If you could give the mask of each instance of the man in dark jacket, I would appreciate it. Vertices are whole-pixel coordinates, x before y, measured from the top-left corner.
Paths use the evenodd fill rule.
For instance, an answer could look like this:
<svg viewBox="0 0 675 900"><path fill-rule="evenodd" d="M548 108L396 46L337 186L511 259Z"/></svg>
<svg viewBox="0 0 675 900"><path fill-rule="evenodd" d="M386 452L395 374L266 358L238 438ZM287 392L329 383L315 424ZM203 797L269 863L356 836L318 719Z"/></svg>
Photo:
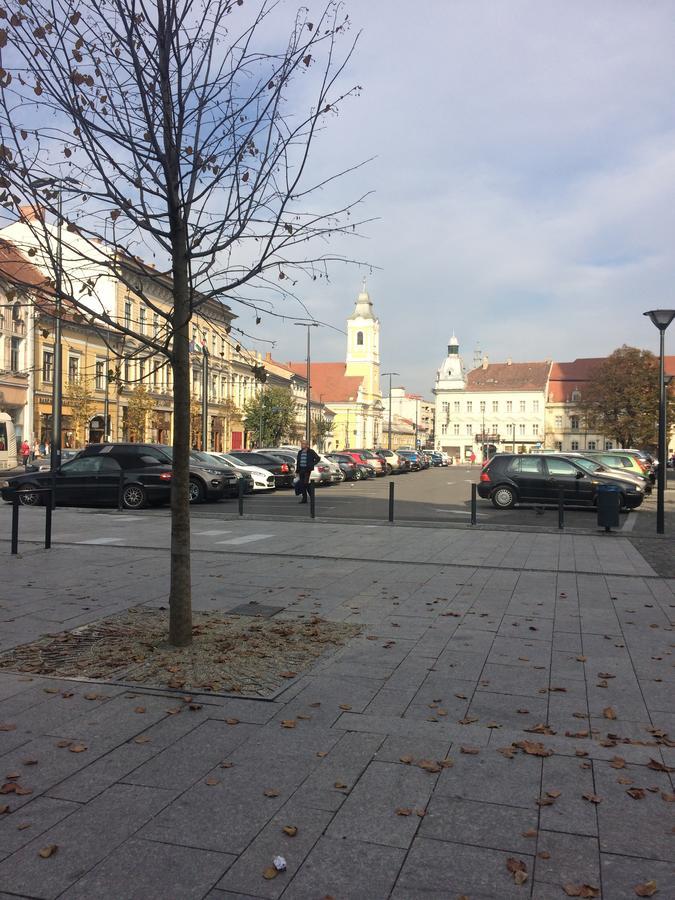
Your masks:
<svg viewBox="0 0 675 900"><path fill-rule="evenodd" d="M319 455L309 446L307 440L301 441L301 448L297 456L297 460L296 469L302 495L301 503L307 503L307 494L310 482L311 472L320 459Z"/></svg>

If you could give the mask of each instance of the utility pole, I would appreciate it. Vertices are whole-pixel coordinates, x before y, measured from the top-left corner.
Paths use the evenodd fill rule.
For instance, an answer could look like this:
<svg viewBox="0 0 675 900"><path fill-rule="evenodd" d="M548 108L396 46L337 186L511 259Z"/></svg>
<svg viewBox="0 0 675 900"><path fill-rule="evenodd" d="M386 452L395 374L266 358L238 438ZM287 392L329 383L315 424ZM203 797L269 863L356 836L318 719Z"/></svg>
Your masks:
<svg viewBox="0 0 675 900"><path fill-rule="evenodd" d="M203 352L202 364L202 451L207 451L208 445L208 407L209 401L208 390L209 366L206 333L204 333L202 344L202 354Z"/></svg>
<svg viewBox="0 0 675 900"><path fill-rule="evenodd" d="M401 374L396 372L383 372L382 376L389 376L389 400L388 423L388 438L387 449L392 450L392 376Z"/></svg>
<svg viewBox="0 0 675 900"><path fill-rule="evenodd" d="M295 325L307 328L306 370L307 391L306 398L306 412L305 435L308 444L311 445L311 363L310 359L311 355L310 327L318 327L319 323L315 322L296 322Z"/></svg>
<svg viewBox="0 0 675 900"><path fill-rule="evenodd" d="M105 384L104 407L104 432L103 441L105 442L109 441L109 386L110 382L109 363L109 349L106 343L105 374Z"/></svg>

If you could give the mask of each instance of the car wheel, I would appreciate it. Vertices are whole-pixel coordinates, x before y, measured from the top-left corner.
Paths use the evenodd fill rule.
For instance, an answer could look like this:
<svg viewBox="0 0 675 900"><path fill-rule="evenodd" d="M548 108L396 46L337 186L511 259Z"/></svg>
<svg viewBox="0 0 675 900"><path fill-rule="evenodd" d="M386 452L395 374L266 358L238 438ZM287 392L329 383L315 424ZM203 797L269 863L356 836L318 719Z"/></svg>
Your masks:
<svg viewBox="0 0 675 900"><path fill-rule="evenodd" d="M494 506L499 509L507 509L511 508L515 505L517 498L515 491L510 487L506 485L503 485L496 488L491 495L491 500Z"/></svg>
<svg viewBox="0 0 675 900"><path fill-rule="evenodd" d="M141 509L146 505L147 501L146 493L141 485L131 484L124 487L122 493L122 502L124 507L128 509Z"/></svg>
<svg viewBox="0 0 675 900"><path fill-rule="evenodd" d="M204 501L205 495L205 491L201 482L195 479L190 479L189 486L189 502L192 504L200 503Z"/></svg>
<svg viewBox="0 0 675 900"><path fill-rule="evenodd" d="M38 506L41 502L41 495L34 490L33 489L37 486L33 485L23 487L18 490L18 494L20 503L25 506Z"/></svg>
<svg viewBox="0 0 675 900"><path fill-rule="evenodd" d="M359 470L357 469L354 474L354 480L361 480L363 476L363 473Z"/></svg>

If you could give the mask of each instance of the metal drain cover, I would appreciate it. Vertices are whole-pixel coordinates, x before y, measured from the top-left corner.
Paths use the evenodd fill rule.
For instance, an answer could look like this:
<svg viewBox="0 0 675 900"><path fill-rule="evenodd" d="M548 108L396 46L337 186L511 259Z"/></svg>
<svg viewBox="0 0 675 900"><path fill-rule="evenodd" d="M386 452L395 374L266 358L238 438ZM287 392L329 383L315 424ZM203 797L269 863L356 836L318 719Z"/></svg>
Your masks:
<svg viewBox="0 0 675 900"><path fill-rule="evenodd" d="M228 610L228 615L236 615L256 617L270 618L286 609L282 606L271 606L250 602Z"/></svg>

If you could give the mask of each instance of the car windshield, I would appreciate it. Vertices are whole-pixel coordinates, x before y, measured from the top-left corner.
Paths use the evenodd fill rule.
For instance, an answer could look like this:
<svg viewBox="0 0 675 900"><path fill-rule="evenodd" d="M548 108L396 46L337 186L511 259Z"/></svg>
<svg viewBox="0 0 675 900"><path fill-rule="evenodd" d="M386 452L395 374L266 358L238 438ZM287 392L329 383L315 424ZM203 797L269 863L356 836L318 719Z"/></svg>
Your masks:
<svg viewBox="0 0 675 900"><path fill-rule="evenodd" d="M593 473L600 471L605 471L605 467L598 463L586 458L575 458L575 462L583 468L588 471Z"/></svg>
<svg viewBox="0 0 675 900"><path fill-rule="evenodd" d="M199 451L194 450L190 452L190 456L195 460L206 464L213 465L217 461L209 454Z"/></svg>

